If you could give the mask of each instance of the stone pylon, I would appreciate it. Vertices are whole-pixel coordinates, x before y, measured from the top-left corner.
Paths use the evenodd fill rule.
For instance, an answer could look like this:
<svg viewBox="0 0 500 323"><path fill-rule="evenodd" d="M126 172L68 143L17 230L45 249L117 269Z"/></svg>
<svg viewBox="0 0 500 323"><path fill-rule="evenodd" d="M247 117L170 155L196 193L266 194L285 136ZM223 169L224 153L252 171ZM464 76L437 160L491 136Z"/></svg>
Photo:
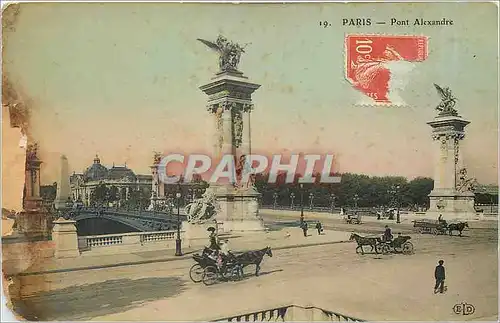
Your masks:
<svg viewBox="0 0 500 323"><path fill-rule="evenodd" d="M213 149L213 164L218 163L223 156L230 156L237 162L241 160L243 155L247 156L251 155L251 112L253 108L251 97L252 93L259 88L259 84L252 83L239 71L229 69L216 74L210 83L199 87L203 92L209 96L207 109L213 119L214 128ZM260 231L265 230L262 218L258 215L260 193L256 191L252 185L245 187L237 187L234 181L222 184L215 184L211 183L208 189L216 195L220 209L217 220L223 223L223 231Z"/></svg>
<svg viewBox="0 0 500 323"><path fill-rule="evenodd" d="M427 214L432 217L438 217L440 213L445 220L462 220L473 219L477 217L474 207L474 193L469 189L464 189L460 182L465 178L460 178L460 173L464 170L463 165L463 161L460 150L460 141L464 139L465 135L465 127L471 122L462 118L455 110L441 112L431 121L426 123L432 127L432 136L434 144L434 189L429 195L430 203L430 207Z"/></svg>
<svg viewBox="0 0 500 323"><path fill-rule="evenodd" d="M68 160L66 156L62 155L60 159L60 165L61 165L59 177L57 181L57 189L56 198L54 202L55 208L59 210L64 209L68 207L68 201L71 201L70 196L70 180L69 171Z"/></svg>
<svg viewBox="0 0 500 323"><path fill-rule="evenodd" d="M159 168L161 161L162 157L160 153L156 152L155 151L153 159L153 164L149 167L151 168L152 182L151 195L150 200L150 204L147 210L158 210L166 208L165 184L161 181L159 172Z"/></svg>
<svg viewBox="0 0 500 323"><path fill-rule="evenodd" d="M38 143L29 143L26 152L25 177L25 183L23 201L23 211L16 216L15 229L15 233L12 237L18 236L27 237L34 237L47 236L49 232L48 220L49 214L47 214L43 207L43 200L40 195L40 171L42 162L38 153Z"/></svg>

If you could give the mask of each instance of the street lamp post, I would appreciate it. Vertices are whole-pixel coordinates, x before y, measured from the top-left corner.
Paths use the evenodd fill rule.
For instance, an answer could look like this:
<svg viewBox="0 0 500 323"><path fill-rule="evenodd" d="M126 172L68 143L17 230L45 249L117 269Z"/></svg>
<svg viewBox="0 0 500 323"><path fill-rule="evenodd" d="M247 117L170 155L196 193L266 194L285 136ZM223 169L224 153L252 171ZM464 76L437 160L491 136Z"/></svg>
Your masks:
<svg viewBox="0 0 500 323"><path fill-rule="evenodd" d="M175 256L182 256L181 246L180 227L180 203L181 193L179 192L176 193L177 205L177 230L176 247Z"/></svg>
<svg viewBox="0 0 500 323"><path fill-rule="evenodd" d="M273 193L273 209L276 209L277 205L277 201L278 195L275 191L275 193Z"/></svg>
<svg viewBox="0 0 500 323"><path fill-rule="evenodd" d="M301 201L300 199L301 203L301 217L303 220L304 214L304 210L303 195L304 195L303 192L303 184L300 184L300 195Z"/></svg>
<svg viewBox="0 0 500 323"><path fill-rule="evenodd" d="M353 199L355 204L355 208L357 211L359 198L358 194L355 194Z"/></svg>
<svg viewBox="0 0 500 323"><path fill-rule="evenodd" d="M400 197L399 195L400 187L398 184L395 188L396 194L397 212L396 217L397 215L396 223L400 223Z"/></svg>
<svg viewBox="0 0 500 323"><path fill-rule="evenodd" d="M399 194L400 186L398 185L393 185L389 191L389 192L392 196L394 201L396 204L396 223L400 223L400 211Z"/></svg>
<svg viewBox="0 0 500 323"><path fill-rule="evenodd" d="M293 211L294 207L294 203L295 195L293 192L290 194L291 202L291 208Z"/></svg>
<svg viewBox="0 0 500 323"><path fill-rule="evenodd" d="M336 197L335 194L332 193L330 196L331 202L331 213L334 213L335 201Z"/></svg>
<svg viewBox="0 0 500 323"><path fill-rule="evenodd" d="M311 192L309 195L310 207L311 212L313 209L313 204L314 194Z"/></svg>

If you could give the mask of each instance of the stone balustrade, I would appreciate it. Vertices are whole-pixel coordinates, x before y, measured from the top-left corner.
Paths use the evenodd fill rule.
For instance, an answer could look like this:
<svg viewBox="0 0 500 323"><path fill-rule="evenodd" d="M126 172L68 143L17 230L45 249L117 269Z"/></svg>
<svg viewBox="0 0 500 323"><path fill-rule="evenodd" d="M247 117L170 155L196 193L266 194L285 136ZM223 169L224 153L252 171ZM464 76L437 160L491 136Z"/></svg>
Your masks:
<svg viewBox="0 0 500 323"><path fill-rule="evenodd" d="M276 308L258 311L234 316L215 320L212 322L260 322L269 321L274 322L297 321L342 321L363 322L364 320L337 313L312 306L307 306L289 305Z"/></svg>
<svg viewBox="0 0 500 323"><path fill-rule="evenodd" d="M170 249L175 248L175 241L177 237L177 230L168 230L170 231L146 232L139 232L103 235L85 236L78 237L78 245L83 255L93 255L99 253L113 254L166 249ZM183 239L184 234L181 230L181 239Z"/></svg>

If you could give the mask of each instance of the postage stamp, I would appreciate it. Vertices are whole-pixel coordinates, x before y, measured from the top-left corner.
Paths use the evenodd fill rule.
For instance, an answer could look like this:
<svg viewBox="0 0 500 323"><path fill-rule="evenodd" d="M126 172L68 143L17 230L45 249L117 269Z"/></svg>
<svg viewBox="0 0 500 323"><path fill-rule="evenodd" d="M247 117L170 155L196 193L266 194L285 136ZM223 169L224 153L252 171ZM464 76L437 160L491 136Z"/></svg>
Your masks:
<svg viewBox="0 0 500 323"><path fill-rule="evenodd" d="M426 60L428 55L428 38L424 36L362 35L345 35L345 76L352 86L363 94L363 99L358 103L372 105L394 105L398 106L406 105L399 93L405 88L411 73L417 63Z"/></svg>
<svg viewBox="0 0 500 323"><path fill-rule="evenodd" d="M295 322L299 321L402 322L498 321L498 69L498 9L495 3L421 3L344 1L340 3L185 3L160 2L76 3L2 2L2 52L1 251L4 312L0 321L187 322Z"/></svg>

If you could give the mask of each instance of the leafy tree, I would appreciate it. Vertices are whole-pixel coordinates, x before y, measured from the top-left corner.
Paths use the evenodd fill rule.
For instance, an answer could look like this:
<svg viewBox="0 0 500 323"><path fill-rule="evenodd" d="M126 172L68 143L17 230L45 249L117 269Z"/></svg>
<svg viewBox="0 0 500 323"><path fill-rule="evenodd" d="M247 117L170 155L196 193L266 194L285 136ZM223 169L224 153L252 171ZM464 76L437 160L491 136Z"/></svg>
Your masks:
<svg viewBox="0 0 500 323"><path fill-rule="evenodd" d="M109 197L109 189L104 183L100 183L95 189L90 196L91 204L95 204L100 205L106 204Z"/></svg>
<svg viewBox="0 0 500 323"><path fill-rule="evenodd" d="M51 185L41 185L40 188L40 195L43 200L52 202L55 200L57 193L57 183L55 182Z"/></svg>
<svg viewBox="0 0 500 323"><path fill-rule="evenodd" d="M428 207L429 205L429 200L428 196L434 187L434 183L433 179L424 177L417 177L408 183L408 188L407 193L408 201L414 205Z"/></svg>
<svg viewBox="0 0 500 323"><path fill-rule="evenodd" d="M107 201L108 203L112 203L119 200L120 196L119 195L119 191L117 187L115 186L111 186L109 189L108 196L109 194Z"/></svg>
<svg viewBox="0 0 500 323"><path fill-rule="evenodd" d="M417 205L428 205L428 195L434 186L431 178L417 178L409 182L406 178L398 176L371 177L366 175L346 173L341 175L341 183L319 183L320 174L315 174L317 179L316 183L303 183L304 205L309 205L310 201L309 194L313 193L315 206L331 206L331 194L335 194L335 206L355 206L357 197L357 206L362 207L395 207L399 204L402 208ZM272 205L274 201L274 194L277 194L277 204L285 206L291 203L290 193L295 194L295 205L299 204L301 192L297 177L293 183L286 183L286 173L278 173L276 183L268 183L269 174L257 174L255 184L256 188L262 195L263 205Z"/></svg>

